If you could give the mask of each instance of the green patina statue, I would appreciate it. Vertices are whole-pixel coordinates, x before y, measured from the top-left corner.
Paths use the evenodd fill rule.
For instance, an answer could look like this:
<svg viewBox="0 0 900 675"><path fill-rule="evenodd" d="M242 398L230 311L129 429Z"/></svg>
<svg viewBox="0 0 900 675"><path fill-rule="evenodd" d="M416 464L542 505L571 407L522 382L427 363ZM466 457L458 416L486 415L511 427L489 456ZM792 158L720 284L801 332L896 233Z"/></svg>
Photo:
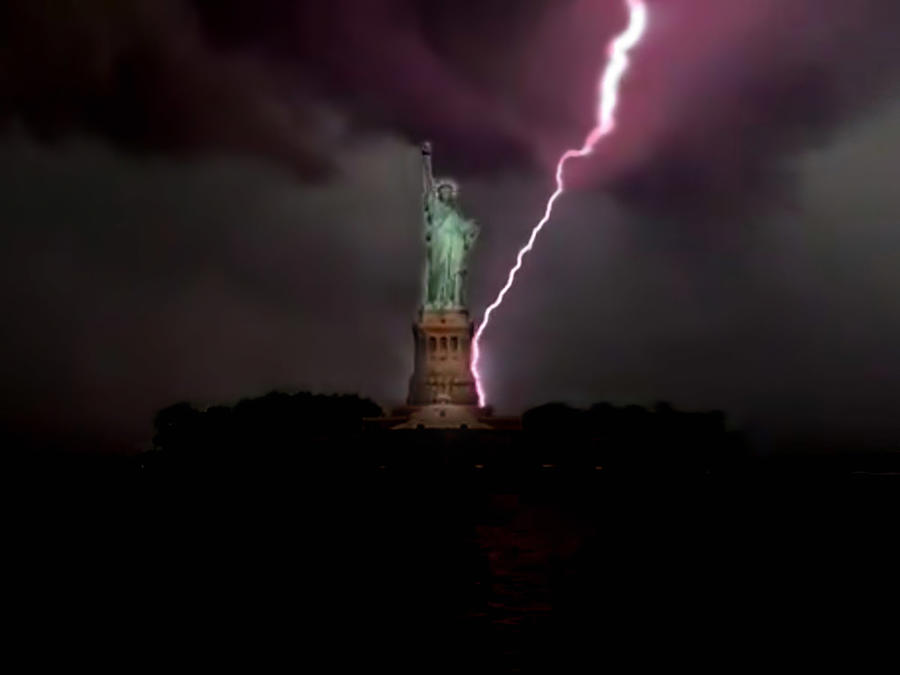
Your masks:
<svg viewBox="0 0 900 675"><path fill-rule="evenodd" d="M426 311L460 310L466 307L466 286L467 260L470 249L478 235L478 227L474 221L466 218L460 212L458 202L458 190L453 180L443 179L435 180L432 172L431 145L427 142L422 145L424 186L424 220L427 249L424 307Z"/></svg>

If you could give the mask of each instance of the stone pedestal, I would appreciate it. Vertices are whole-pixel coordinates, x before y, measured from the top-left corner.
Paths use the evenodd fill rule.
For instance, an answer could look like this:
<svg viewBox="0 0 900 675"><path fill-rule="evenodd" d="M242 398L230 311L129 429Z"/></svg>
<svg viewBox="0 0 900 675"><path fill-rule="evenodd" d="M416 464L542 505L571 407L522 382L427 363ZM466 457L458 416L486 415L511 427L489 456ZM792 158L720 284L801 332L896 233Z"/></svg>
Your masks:
<svg viewBox="0 0 900 675"><path fill-rule="evenodd" d="M478 399L474 378L471 372L471 344L475 328L466 310L448 310L437 312L423 311L413 327L415 347L415 366L410 381L407 404L411 406L424 406L434 404L451 404L477 407Z"/></svg>
<svg viewBox="0 0 900 675"><path fill-rule="evenodd" d="M493 428L481 419L485 411L474 406L443 403L420 406L410 406L394 412L404 418L400 424L394 425L390 428L397 430L404 429L433 429L487 430Z"/></svg>

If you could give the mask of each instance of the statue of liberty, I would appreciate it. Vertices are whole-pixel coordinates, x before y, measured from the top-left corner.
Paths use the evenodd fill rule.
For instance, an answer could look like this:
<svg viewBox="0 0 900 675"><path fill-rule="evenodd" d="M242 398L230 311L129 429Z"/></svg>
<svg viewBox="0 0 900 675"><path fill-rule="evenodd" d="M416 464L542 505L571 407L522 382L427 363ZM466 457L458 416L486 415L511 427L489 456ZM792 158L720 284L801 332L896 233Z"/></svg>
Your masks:
<svg viewBox="0 0 900 675"><path fill-rule="evenodd" d="M435 180L432 172L431 145L427 142L422 145L424 189L424 220L427 251L425 282L425 296L423 306L426 311L460 310L466 307L466 279L468 253L478 235L478 227L473 220L467 219L461 214L458 203L458 188L452 180L446 179Z"/></svg>
<svg viewBox="0 0 900 675"><path fill-rule="evenodd" d="M431 145L425 142L422 146L424 189L423 219L427 252L423 296L417 319L412 325L415 349L413 373L410 378L407 405L432 411L423 417L416 417L417 413L402 428L417 428L421 426L437 428L481 428L478 417L469 408L477 408L479 401L476 383L471 370L471 351L474 328L466 307L467 261L479 230L475 222L463 216L458 203L458 191L454 181L447 179L435 179L432 170Z"/></svg>

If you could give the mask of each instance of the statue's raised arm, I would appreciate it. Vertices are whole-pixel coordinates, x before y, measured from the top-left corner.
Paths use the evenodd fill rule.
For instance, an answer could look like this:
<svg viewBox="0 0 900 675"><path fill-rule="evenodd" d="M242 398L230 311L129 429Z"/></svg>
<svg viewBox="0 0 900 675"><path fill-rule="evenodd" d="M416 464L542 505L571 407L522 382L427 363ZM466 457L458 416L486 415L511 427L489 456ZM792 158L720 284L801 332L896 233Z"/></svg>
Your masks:
<svg viewBox="0 0 900 675"><path fill-rule="evenodd" d="M434 179L432 165L432 145L428 140L422 143L421 149L423 160L423 187L425 199L432 194L434 187Z"/></svg>

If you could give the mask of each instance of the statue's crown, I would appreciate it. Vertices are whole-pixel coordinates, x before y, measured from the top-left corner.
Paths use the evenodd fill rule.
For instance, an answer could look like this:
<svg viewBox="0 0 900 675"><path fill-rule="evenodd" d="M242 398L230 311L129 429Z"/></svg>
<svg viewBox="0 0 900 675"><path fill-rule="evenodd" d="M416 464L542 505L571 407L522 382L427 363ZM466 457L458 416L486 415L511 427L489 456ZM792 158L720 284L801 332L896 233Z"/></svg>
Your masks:
<svg viewBox="0 0 900 675"><path fill-rule="evenodd" d="M440 188L449 187L454 195L458 193L459 188L457 183L453 179L447 178L441 178L436 181L436 188L439 192Z"/></svg>

